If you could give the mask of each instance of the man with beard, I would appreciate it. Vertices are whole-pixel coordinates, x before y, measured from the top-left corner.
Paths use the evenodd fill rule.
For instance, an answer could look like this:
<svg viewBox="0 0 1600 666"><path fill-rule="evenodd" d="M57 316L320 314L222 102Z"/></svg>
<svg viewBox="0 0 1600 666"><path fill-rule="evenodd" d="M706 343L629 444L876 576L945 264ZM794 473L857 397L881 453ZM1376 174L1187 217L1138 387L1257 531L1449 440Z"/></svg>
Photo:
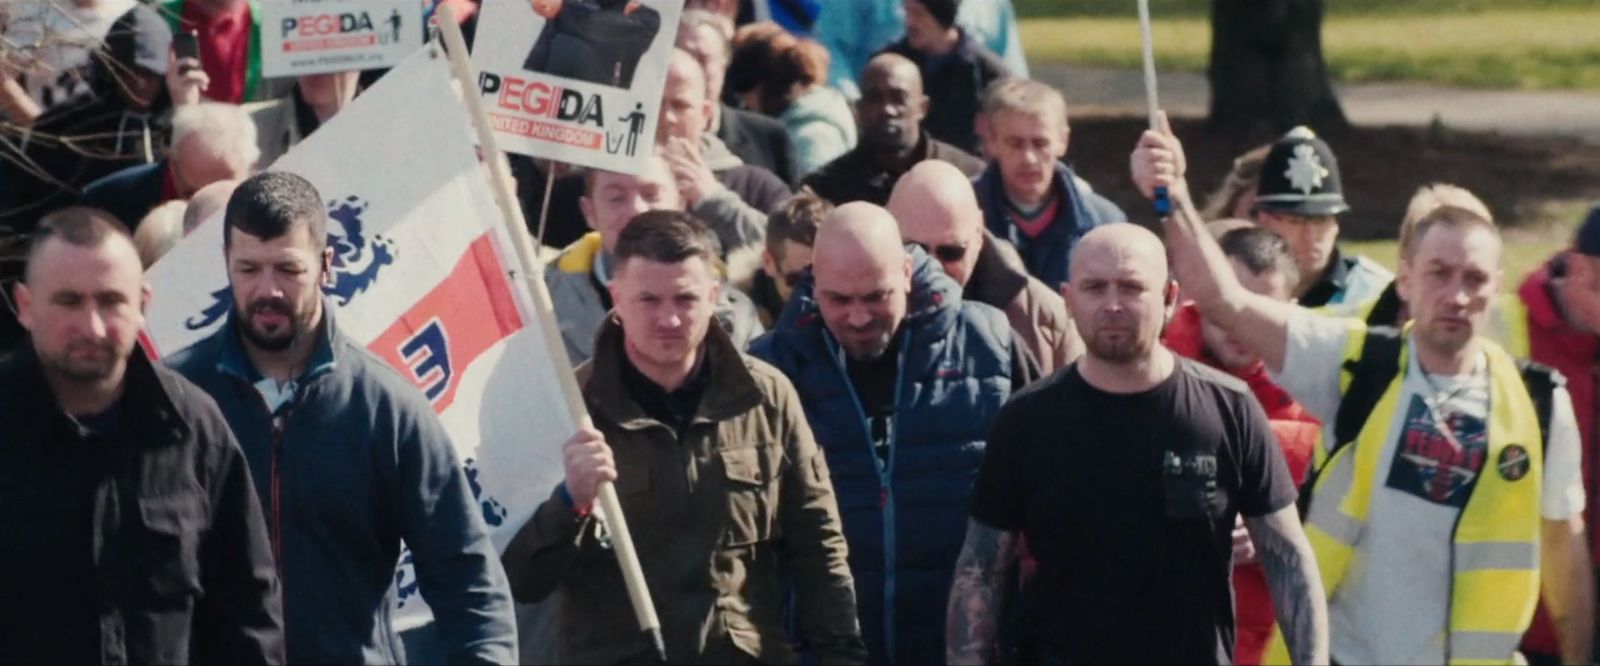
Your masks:
<svg viewBox="0 0 1600 666"><path fill-rule="evenodd" d="M631 88L633 76L639 62L661 27L660 13L636 0L531 0L534 12L545 19L545 23L523 66L526 70L614 87Z"/></svg>
<svg viewBox="0 0 1600 666"><path fill-rule="evenodd" d="M102 211L72 207L42 219L28 256L25 282L14 289L21 320L32 340L0 364L0 535L0 663L283 663L284 657L281 607L268 539L244 457L214 403L186 380L133 351L151 294L128 232Z"/></svg>
<svg viewBox="0 0 1600 666"><path fill-rule="evenodd" d="M1010 394L1038 376L1037 368L1000 310L963 299L960 287L921 248L904 246L894 217L877 205L859 202L839 207L826 217L816 234L811 279L801 278L772 334L752 342L752 354L771 362L795 383L810 425L829 462L850 552L862 630L872 663L937 663L940 659L944 604L960 546L967 496L980 463L989 422Z"/></svg>
<svg viewBox="0 0 1600 666"><path fill-rule="evenodd" d="M1157 186L1166 186L1175 213L1164 225L1180 280L1206 318L1263 359L1279 383L1325 424L1322 446L1316 448L1304 499L1307 531L1327 590L1332 659L1340 663L1512 663L1542 592L1555 618L1594 618L1591 571L1583 559L1583 493L1577 428L1569 396L1557 377L1536 393L1508 352L1481 336L1500 285L1502 244L1495 226L1470 210L1446 207L1416 225L1411 252L1401 258L1396 283L1413 319L1402 333L1325 316L1245 290L1199 222L1185 184L1183 149L1163 120L1161 129L1144 132L1132 156L1133 179L1148 197ZM1560 637L1563 661L1586 664L1591 658L1592 624L1572 621L1574 631ZM1268 662L1282 661L1281 643L1268 650ZM1283 599L1274 598L1284 625Z"/></svg>
<svg viewBox="0 0 1600 666"><path fill-rule="evenodd" d="M390 616L395 568L403 540L410 549L421 593L431 607L444 653L438 660L453 663L513 663L517 653L508 584L453 446L426 398L374 355L340 333L333 312L318 291L331 268L324 202L311 183L291 173L269 172L247 179L233 191L224 214L224 252L234 305L219 331L172 358L171 364L214 397L241 443L260 494L283 587L288 660L295 663L391 663L404 658Z"/></svg>
<svg viewBox="0 0 1600 666"><path fill-rule="evenodd" d="M952 164L973 178L985 168L982 161L960 149L934 138L923 130L922 123L928 112L929 99L924 93L921 74L915 63L900 54L884 53L873 58L860 76L861 96L856 102L860 140L855 148L809 175L804 180L818 195L836 205L856 201L885 205L897 180L914 165L925 160L941 160Z"/></svg>
<svg viewBox="0 0 1600 666"><path fill-rule="evenodd" d="M1242 513L1258 548L1282 626L1296 650L1294 663L1326 663L1327 627L1321 587L1294 504L1296 492L1262 410L1240 382L1171 353L1157 339L1178 298L1158 237L1141 227L1120 222L1090 230L1074 249L1066 301L1088 349L1078 362L1011 400L996 420L972 502L972 519L949 603L948 663L992 663L997 659L995 626L1007 605L1005 582L1016 565L1018 537L1024 537L1038 565L1016 601L1018 662L1232 663L1231 538L1235 518Z"/></svg>

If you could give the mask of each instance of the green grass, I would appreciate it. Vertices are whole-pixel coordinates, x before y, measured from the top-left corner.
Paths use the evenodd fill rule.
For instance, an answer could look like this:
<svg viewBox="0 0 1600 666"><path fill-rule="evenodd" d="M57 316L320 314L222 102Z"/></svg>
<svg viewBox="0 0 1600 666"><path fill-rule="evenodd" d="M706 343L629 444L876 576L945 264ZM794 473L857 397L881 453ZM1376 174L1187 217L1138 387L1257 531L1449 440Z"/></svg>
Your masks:
<svg viewBox="0 0 1600 666"><path fill-rule="evenodd" d="M1368 16L1378 14L1457 14L1509 8L1594 8L1594 0L1327 0L1326 11L1329 16ZM1136 16L1135 4L1130 0L1013 0L1019 16L1025 18L1064 17L1131 17ZM1149 0L1152 14L1159 17L1203 17L1208 16L1211 0Z"/></svg>
<svg viewBox="0 0 1600 666"><path fill-rule="evenodd" d="M1340 81L1427 81L1450 85L1498 88L1600 90L1600 8L1591 0L1581 7L1565 0L1544 3L1459 0L1466 8L1454 12L1414 11L1417 3L1399 1L1363 12L1347 7L1331 14L1324 24L1322 42L1332 75ZM1024 18L1021 23L1021 34L1030 62L1132 68L1140 65L1140 35L1132 10L1094 15L1092 6L1081 11L1089 15ZM1169 70L1204 72L1210 49L1210 26L1203 10L1197 14L1186 0L1157 1L1180 10L1169 14L1158 13L1153 27L1159 67ZM1368 0L1335 0L1332 4L1372 5Z"/></svg>

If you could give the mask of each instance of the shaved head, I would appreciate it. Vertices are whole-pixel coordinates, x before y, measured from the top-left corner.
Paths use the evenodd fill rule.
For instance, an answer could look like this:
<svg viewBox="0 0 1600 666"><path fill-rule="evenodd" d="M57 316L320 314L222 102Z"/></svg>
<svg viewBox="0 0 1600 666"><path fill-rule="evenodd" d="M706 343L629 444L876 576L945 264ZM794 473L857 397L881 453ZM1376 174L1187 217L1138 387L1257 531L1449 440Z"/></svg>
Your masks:
<svg viewBox="0 0 1600 666"><path fill-rule="evenodd" d="M857 80L862 80L882 78L903 78L912 85L915 93L919 94L923 93L923 83L920 70L914 62L900 54L886 52L871 58L863 69Z"/></svg>
<svg viewBox="0 0 1600 666"><path fill-rule="evenodd" d="M826 217L817 232L813 257L814 295L828 329L850 357L859 360L874 360L889 348L905 315L910 287L911 261L904 248L895 219L887 210L870 203L856 202L838 207Z"/></svg>
<svg viewBox="0 0 1600 666"><path fill-rule="evenodd" d="M224 180L212 183L198 190L190 200L184 213L183 226L183 234L187 235L207 220L221 212L226 205L233 191L242 180Z"/></svg>
<svg viewBox="0 0 1600 666"><path fill-rule="evenodd" d="M861 95L856 104L860 141L870 150L901 159L917 146L922 136L921 125L928 111L929 102L924 90L924 83L918 66L910 60L898 54L885 53L871 59L858 79Z"/></svg>
<svg viewBox="0 0 1600 666"><path fill-rule="evenodd" d="M1090 355L1112 366L1130 366L1150 359L1157 345L1161 330L1170 315L1176 295L1175 285L1170 282L1164 248L1157 235L1142 227L1126 222L1097 227L1083 236L1073 249L1070 262L1070 282L1063 286L1063 294Z"/></svg>
<svg viewBox="0 0 1600 666"><path fill-rule="evenodd" d="M969 281L983 242L983 214L968 176L954 166L941 160L927 160L917 164L899 179L889 199L888 209L897 221L904 239L923 246L938 260L948 274L964 286Z"/></svg>

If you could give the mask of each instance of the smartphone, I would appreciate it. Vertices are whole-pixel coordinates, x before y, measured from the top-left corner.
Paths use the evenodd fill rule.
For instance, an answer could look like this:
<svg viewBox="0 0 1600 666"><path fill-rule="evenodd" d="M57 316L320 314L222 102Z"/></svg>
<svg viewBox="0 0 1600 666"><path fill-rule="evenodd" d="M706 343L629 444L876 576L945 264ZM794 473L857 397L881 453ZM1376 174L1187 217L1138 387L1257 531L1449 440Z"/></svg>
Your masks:
<svg viewBox="0 0 1600 666"><path fill-rule="evenodd" d="M198 39L196 31L186 31L173 34L173 50L176 58L181 59L191 58L196 60L200 58Z"/></svg>

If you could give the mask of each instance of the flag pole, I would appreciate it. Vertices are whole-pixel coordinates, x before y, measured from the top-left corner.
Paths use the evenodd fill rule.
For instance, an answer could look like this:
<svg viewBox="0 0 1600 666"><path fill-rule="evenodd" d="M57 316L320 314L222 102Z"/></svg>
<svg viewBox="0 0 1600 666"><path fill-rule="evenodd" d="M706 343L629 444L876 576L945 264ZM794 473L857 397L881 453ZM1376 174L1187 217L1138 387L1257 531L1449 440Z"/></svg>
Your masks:
<svg viewBox="0 0 1600 666"><path fill-rule="evenodd" d="M1157 82L1154 55L1149 0L1137 0L1138 13L1142 39L1143 72L1146 97L1149 128L1153 130L1160 130ZM1171 206L1166 187L1158 185L1154 192L1154 206L1157 213L1162 216L1170 214Z"/></svg>
<svg viewBox="0 0 1600 666"><path fill-rule="evenodd" d="M509 167L499 149L477 90L477 82L465 42L450 5L442 2L439 6L439 23L453 74L459 85L491 173L490 187L501 210L503 223L513 239L524 278L528 284L550 357L560 363L566 360L566 352L561 346L552 301L543 278L542 266L520 208L510 187ZM611 533L611 541L641 630L648 635L659 660L666 661L664 644L659 622L619 500L613 484L601 483L597 497L603 519ZM582 427L593 427L573 372L555 372L565 398L564 402L573 421Z"/></svg>

